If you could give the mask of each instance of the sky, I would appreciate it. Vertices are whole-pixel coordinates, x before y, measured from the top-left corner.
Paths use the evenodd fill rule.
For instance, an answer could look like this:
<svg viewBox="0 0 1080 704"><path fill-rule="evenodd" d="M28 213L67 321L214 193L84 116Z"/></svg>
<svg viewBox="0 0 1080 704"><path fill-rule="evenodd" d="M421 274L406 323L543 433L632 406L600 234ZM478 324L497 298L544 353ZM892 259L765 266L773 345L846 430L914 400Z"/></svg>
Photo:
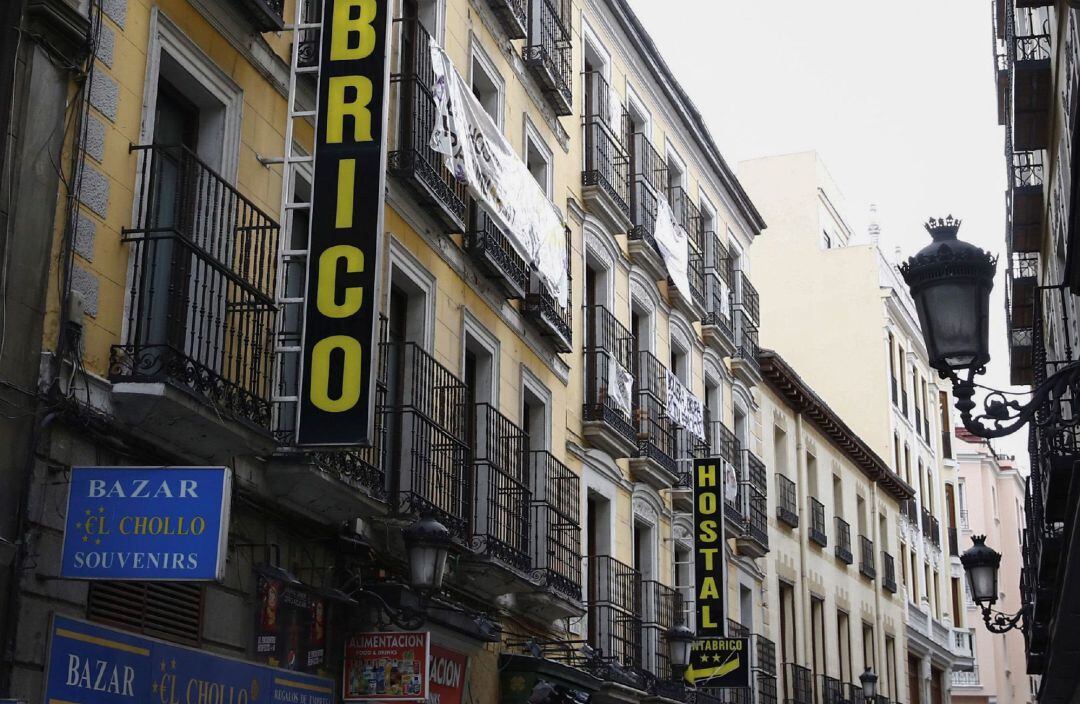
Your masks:
<svg viewBox="0 0 1080 704"><path fill-rule="evenodd" d="M844 195L846 220L858 234L866 232L871 202L877 206L882 248L890 255L897 246L906 258L930 242L922 224L928 217L952 214L964 220L959 237L1004 256L1006 164L1003 154L1004 128L998 125L990 0L911 0L902 4L878 0L663 0L628 0L688 93L732 168L746 158L816 149ZM1008 356L1004 309L1004 259L1000 260L991 303L991 362L982 383L1008 389ZM994 443L997 451L1015 454L1026 467L1026 432Z"/></svg>

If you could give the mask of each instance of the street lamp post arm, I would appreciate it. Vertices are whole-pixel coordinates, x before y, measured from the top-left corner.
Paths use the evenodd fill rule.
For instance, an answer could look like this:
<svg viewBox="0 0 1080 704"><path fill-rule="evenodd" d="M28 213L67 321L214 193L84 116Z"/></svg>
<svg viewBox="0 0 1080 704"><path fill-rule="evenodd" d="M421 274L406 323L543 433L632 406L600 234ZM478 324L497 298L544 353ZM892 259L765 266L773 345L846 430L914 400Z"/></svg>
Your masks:
<svg viewBox="0 0 1080 704"><path fill-rule="evenodd" d="M403 608L396 608L390 605L382 595L377 592L363 588L359 588L351 593L352 598L362 597L372 599L378 603L380 610L392 624L403 630L417 630L426 622L426 615L421 612L416 612Z"/></svg>
<svg viewBox="0 0 1080 704"><path fill-rule="evenodd" d="M1076 398L1080 390L1080 362L1073 362L1057 371L1032 391L1030 399L1024 404L1008 399L1001 391L992 391L982 400L983 410L977 415L972 415L977 405L973 399L975 391L974 375L983 371L971 368L966 379L961 378L953 371L948 376L952 382L956 408L960 413L963 426L975 436L988 439L999 438L1013 433L1033 420L1041 427L1057 427L1067 424L1077 424L1077 419L1062 418L1060 410L1063 404L1057 402L1064 398Z"/></svg>
<svg viewBox="0 0 1080 704"><path fill-rule="evenodd" d="M1016 614L1009 614L994 610L988 607L983 607L982 612L985 625L988 631L995 634L1004 634L1018 627L1023 627L1021 622L1027 613L1029 607L1025 605Z"/></svg>

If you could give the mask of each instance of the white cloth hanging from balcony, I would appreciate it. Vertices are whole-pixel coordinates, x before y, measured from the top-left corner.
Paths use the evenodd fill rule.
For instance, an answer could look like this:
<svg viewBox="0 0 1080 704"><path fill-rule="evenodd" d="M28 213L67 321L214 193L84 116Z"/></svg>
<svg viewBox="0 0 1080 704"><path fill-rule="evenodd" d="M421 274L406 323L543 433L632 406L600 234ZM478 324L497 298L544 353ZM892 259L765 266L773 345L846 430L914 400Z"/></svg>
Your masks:
<svg viewBox="0 0 1080 704"><path fill-rule="evenodd" d="M689 254L688 235L681 225L676 222L670 206L664 198L659 198L654 229L654 238L660 253L664 261L670 278L684 298L690 299L691 295L688 276L688 260Z"/></svg>
<svg viewBox="0 0 1080 704"><path fill-rule="evenodd" d="M614 354L608 354L608 370L607 374L609 390L608 394L617 409L621 411L628 417L632 417L632 399L634 378L630 371L619 362Z"/></svg>
<svg viewBox="0 0 1080 704"><path fill-rule="evenodd" d="M471 195L479 201L528 262L534 265L550 292L563 307L568 307L569 295L567 235L559 212L472 93L442 48L432 40L429 44L435 81L433 88L437 117L430 141L431 148L444 156L447 166L457 180L466 184Z"/></svg>
<svg viewBox="0 0 1080 704"><path fill-rule="evenodd" d="M666 411L671 422L684 428L702 442L705 440L703 404L678 378L672 371L667 370L667 385Z"/></svg>

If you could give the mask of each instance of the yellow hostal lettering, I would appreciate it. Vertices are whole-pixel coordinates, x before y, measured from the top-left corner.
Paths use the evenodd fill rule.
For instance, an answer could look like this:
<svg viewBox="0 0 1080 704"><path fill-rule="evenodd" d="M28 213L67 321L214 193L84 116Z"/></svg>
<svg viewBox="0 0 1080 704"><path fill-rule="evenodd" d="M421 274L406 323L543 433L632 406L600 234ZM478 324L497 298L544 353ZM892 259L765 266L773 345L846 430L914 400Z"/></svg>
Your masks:
<svg viewBox="0 0 1080 704"><path fill-rule="evenodd" d="M339 261L344 261L346 273L362 273L364 269L364 254L359 248L348 245L336 245L326 249L319 257L317 297L317 308L320 313L331 318L343 318L351 316L358 312L363 304L363 286L345 287L344 300L339 304L337 300L337 267Z"/></svg>
<svg viewBox="0 0 1080 704"><path fill-rule="evenodd" d="M376 43L376 33L372 23L376 20L377 6L376 0L338 0L335 4L332 29L330 61L363 59L369 56L374 50Z"/></svg>
<svg viewBox="0 0 1080 704"><path fill-rule="evenodd" d="M358 75L330 77L328 85L327 114L327 128L326 139L327 143L340 143L344 140L345 117L349 116L353 118L353 141L357 143L372 141L372 115L368 106L373 96L373 87L370 78Z"/></svg>
<svg viewBox="0 0 1080 704"><path fill-rule="evenodd" d="M350 410L358 403L360 396L362 357L362 350L360 342L350 336L336 335L321 340L312 348L310 396L312 404L324 411L334 413ZM341 366L343 371L340 397L331 398L329 394L330 362L331 353L336 350L341 350L345 356Z"/></svg>

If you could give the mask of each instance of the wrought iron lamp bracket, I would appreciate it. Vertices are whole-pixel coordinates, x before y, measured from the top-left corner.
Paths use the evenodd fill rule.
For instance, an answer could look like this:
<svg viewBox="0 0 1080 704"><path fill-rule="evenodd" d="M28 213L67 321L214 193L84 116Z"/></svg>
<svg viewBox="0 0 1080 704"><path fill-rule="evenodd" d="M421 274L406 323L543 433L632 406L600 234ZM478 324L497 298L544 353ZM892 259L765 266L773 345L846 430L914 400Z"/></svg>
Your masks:
<svg viewBox="0 0 1080 704"><path fill-rule="evenodd" d="M1023 629L1023 621L1029 610L1029 606L1025 605L1016 614L1010 614L994 610L987 606L982 607L983 620L988 631L994 634L1004 634L1018 627Z"/></svg>
<svg viewBox="0 0 1080 704"><path fill-rule="evenodd" d="M1025 403L1009 399L1002 391L991 390L982 400L982 411L974 415L977 405L973 399L976 387L974 376L985 373L985 368L975 368L968 370L967 378L962 378L954 372L940 375L952 382L956 408L960 413L963 426L973 435L988 439L998 438L1014 433L1026 424L1034 420L1038 426L1051 428L1078 424L1079 420L1063 417L1061 411L1063 404L1059 402L1065 399L1080 399L1080 362L1073 362L1056 372L1032 390L1030 399Z"/></svg>

